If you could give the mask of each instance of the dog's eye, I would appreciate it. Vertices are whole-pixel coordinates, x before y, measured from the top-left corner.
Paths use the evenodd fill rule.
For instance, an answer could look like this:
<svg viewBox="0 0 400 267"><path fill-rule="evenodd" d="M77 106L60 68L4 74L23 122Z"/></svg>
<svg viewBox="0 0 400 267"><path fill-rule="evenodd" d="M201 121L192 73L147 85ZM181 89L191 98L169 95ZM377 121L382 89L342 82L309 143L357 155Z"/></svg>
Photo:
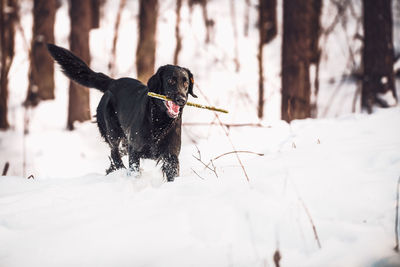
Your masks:
<svg viewBox="0 0 400 267"><path fill-rule="evenodd" d="M175 83L175 80L171 79L168 79L168 83L172 85L176 84Z"/></svg>

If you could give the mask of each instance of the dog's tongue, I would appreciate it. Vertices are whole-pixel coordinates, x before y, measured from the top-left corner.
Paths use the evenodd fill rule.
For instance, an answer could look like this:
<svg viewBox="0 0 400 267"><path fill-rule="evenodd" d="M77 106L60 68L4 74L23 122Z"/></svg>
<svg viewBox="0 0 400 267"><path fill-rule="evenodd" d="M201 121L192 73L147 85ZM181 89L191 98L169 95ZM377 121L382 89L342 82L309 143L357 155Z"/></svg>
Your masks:
<svg viewBox="0 0 400 267"><path fill-rule="evenodd" d="M172 115L177 116L179 114L179 110L180 106L176 104L172 101L168 101L166 102L166 106L168 110L168 112Z"/></svg>

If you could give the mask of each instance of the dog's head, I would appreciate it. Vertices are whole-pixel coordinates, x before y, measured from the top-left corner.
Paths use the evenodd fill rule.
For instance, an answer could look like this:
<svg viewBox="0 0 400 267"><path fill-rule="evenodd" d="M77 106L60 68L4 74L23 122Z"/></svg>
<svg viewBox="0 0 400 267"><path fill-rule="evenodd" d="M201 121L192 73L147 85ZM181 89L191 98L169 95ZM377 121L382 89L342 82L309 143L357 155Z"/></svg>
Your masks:
<svg viewBox="0 0 400 267"><path fill-rule="evenodd" d="M166 65L159 68L155 74L150 78L147 84L150 91L163 95L174 101L157 101L159 107L168 114L169 117L174 118L178 117L179 113L181 112L187 101L189 94L196 98L198 97L193 93L193 86L194 82L192 73L188 69L177 66L171 65Z"/></svg>

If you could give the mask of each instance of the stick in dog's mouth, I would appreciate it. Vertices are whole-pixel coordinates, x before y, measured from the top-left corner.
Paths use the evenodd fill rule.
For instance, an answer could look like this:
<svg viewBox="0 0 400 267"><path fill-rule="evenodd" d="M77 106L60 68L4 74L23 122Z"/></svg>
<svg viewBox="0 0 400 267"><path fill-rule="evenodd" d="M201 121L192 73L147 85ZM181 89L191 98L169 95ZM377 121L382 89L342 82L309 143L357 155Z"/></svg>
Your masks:
<svg viewBox="0 0 400 267"><path fill-rule="evenodd" d="M187 106L191 106L199 108L206 109L210 110L224 113L228 113L228 111L223 109L217 108L216 107L203 105L189 102L186 103ZM158 94L153 92L147 92L148 96L152 97L157 99L164 100L164 104L166 105L165 101L171 101L172 103L172 100L163 95Z"/></svg>

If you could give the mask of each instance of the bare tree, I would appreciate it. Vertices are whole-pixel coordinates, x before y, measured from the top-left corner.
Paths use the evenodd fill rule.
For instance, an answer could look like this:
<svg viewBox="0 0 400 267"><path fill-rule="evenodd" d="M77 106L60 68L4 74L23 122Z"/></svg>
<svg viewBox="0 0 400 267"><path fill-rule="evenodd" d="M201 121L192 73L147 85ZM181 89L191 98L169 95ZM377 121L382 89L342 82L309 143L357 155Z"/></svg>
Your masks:
<svg viewBox="0 0 400 267"><path fill-rule="evenodd" d="M90 0L91 7L91 28L93 29L98 28L100 27L101 9L105 2L105 0Z"/></svg>
<svg viewBox="0 0 400 267"><path fill-rule="evenodd" d="M259 0L259 20L258 24L259 32L258 60L259 72L259 83L258 106L258 116L260 119L263 117L264 107L264 78L263 71L264 73L263 60L263 46L273 40L277 33L277 25L276 8L277 4L276 0Z"/></svg>
<svg viewBox="0 0 400 267"><path fill-rule="evenodd" d="M198 4L201 6L202 10L204 23L206 28L206 37L205 41L206 43L210 43L212 38L212 30L215 23L213 19L210 19L208 13L207 4L208 0L189 0L189 3L190 13L192 13L193 7L194 5Z"/></svg>
<svg viewBox="0 0 400 267"><path fill-rule="evenodd" d="M117 42L119 34L119 29L122 13L123 10L126 4L126 0L120 0L119 6L116 19L114 26L114 35L113 40L111 53L111 57L108 67L111 77L114 77L116 70L116 58L117 58L116 54Z"/></svg>
<svg viewBox="0 0 400 267"><path fill-rule="evenodd" d="M179 54L181 50L182 46L182 39L180 35L180 23L181 19L180 12L182 4L182 0L176 0L176 21L175 30L176 46L174 54L174 65L177 65L178 63Z"/></svg>
<svg viewBox="0 0 400 267"><path fill-rule="evenodd" d="M91 9L91 1L70 0L70 13L71 23L70 44L70 48L72 52L82 59L89 65L90 61L89 36L89 32L92 26ZM71 81L69 91L69 103L68 112L67 129L74 130L73 123L76 121L82 122L90 119L89 89Z"/></svg>
<svg viewBox="0 0 400 267"><path fill-rule="evenodd" d="M282 54L282 94L281 117L288 122L294 119L301 119L310 117L311 113L310 98L311 91L310 86L309 70L310 66L310 51L312 35L311 25L312 23L311 15L313 7L313 0L295 1L283 0L283 31Z"/></svg>
<svg viewBox="0 0 400 267"><path fill-rule="evenodd" d="M56 5L56 0L34 0L33 13L33 35L31 44L29 78L29 83L27 96L25 104L35 106L42 100L54 99L54 63L47 50L46 43L54 43L54 29Z"/></svg>
<svg viewBox="0 0 400 267"><path fill-rule="evenodd" d="M388 99L397 100L395 87L393 66L394 62L394 53L392 31L393 24L392 17L392 0L386 0L377 1L371 0L363 0L363 14L364 36L363 51L362 55L363 67L362 94L361 101L362 108L371 113L373 106L387 107L391 105Z"/></svg>
<svg viewBox="0 0 400 267"><path fill-rule="evenodd" d="M139 37L137 50L136 55L136 63L138 79L143 82L146 83L151 76L153 75L154 71L155 60L156 44L156 34L158 11L158 0L140 0L139 3L140 7L139 16Z"/></svg>
<svg viewBox="0 0 400 267"><path fill-rule="evenodd" d="M18 19L18 5L17 0L0 0L0 58L1 62L0 79L0 129L5 129L9 128L9 123L7 118L8 104L7 106L8 98L8 76L11 65L13 60L14 54L14 45L15 25Z"/></svg>
<svg viewBox="0 0 400 267"><path fill-rule="evenodd" d="M310 64L314 66L314 81L310 81L313 85L313 90L314 98L311 104L311 117L316 118L318 110L317 109L317 99L319 91L319 66L320 62L321 50L319 46L319 41L321 34L321 23L320 18L321 20L322 4L322 0L312 0L312 9L310 13L311 18L310 19L311 34L310 51Z"/></svg>

